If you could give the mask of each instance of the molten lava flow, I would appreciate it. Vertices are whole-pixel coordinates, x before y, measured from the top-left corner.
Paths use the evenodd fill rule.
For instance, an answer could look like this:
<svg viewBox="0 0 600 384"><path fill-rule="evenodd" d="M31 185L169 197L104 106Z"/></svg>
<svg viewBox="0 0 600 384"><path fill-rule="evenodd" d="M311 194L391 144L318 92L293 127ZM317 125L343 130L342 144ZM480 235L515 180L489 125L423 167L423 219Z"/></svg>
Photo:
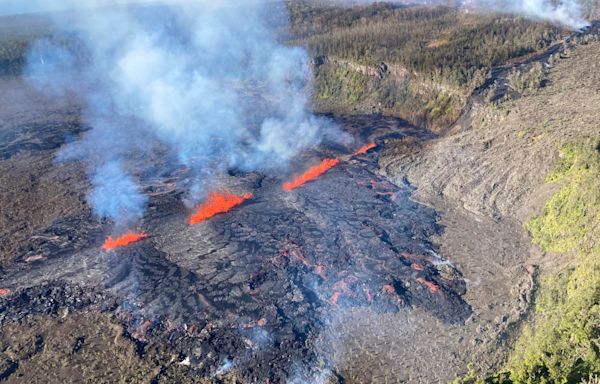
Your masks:
<svg viewBox="0 0 600 384"><path fill-rule="evenodd" d="M368 287L364 287L363 290L365 292L367 299L367 301L371 302L373 298L372 294L369 288Z"/></svg>
<svg viewBox="0 0 600 384"><path fill-rule="evenodd" d="M417 282L424 285L428 288L431 293L435 293L439 291L440 287L434 283L425 279L421 277L420 277L416 279Z"/></svg>
<svg viewBox="0 0 600 384"><path fill-rule="evenodd" d="M339 281L332 285L334 292L330 300L331 303L335 305L343 295L347 296L354 297L356 296L354 292L343 279ZM351 278L350 278L352 280L356 280Z"/></svg>
<svg viewBox="0 0 600 384"><path fill-rule="evenodd" d="M383 292L395 299L398 304L398 305L403 306L405 305L405 302L403 298L398 294L396 290L392 285L388 284L387 284L382 287Z"/></svg>
<svg viewBox="0 0 600 384"><path fill-rule="evenodd" d="M330 302L335 305L336 305L340 298L342 294L341 292L337 291L335 292L334 292L331 298Z"/></svg>
<svg viewBox="0 0 600 384"><path fill-rule="evenodd" d="M102 248L105 250L109 250L128 245L135 242L139 241L148 237L148 235L143 232L139 233L135 233L131 231L115 239L110 236L104 241Z"/></svg>
<svg viewBox="0 0 600 384"><path fill-rule="evenodd" d="M191 225L197 224L210 218L218 214L227 212L249 199L253 198L253 195L248 193L241 196L236 195L225 192L226 193L210 193L207 198L206 201L198 206L196 211L189 219L188 223Z"/></svg>
<svg viewBox="0 0 600 384"><path fill-rule="evenodd" d="M418 263L412 263L411 266L412 269L416 271L423 271L425 268L422 264Z"/></svg>
<svg viewBox="0 0 600 384"><path fill-rule="evenodd" d="M319 164L310 168L304 173L298 176L291 181L283 184L283 190L290 191L306 183L307 182L317 178L328 170L334 167L339 164L340 160L336 158L334 159L325 159Z"/></svg>
<svg viewBox="0 0 600 384"><path fill-rule="evenodd" d="M365 145L355 152L354 155L358 155L365 154L371 149L375 148L377 145L373 143L372 143Z"/></svg>
<svg viewBox="0 0 600 384"><path fill-rule="evenodd" d="M26 262L29 263L37 261L45 260L47 258L43 255L40 254L36 255L30 256L25 259Z"/></svg>
<svg viewBox="0 0 600 384"><path fill-rule="evenodd" d="M146 339L146 335L148 331L152 325L152 321L148 320L145 320L131 335L131 337L139 341L145 341Z"/></svg>
<svg viewBox="0 0 600 384"><path fill-rule="evenodd" d="M315 267L315 273L325 280L327 279L324 266L320 264L317 264Z"/></svg>
<svg viewBox="0 0 600 384"><path fill-rule="evenodd" d="M396 291L392 285L388 284L387 284L383 286L383 290L386 294L395 295L396 293Z"/></svg>

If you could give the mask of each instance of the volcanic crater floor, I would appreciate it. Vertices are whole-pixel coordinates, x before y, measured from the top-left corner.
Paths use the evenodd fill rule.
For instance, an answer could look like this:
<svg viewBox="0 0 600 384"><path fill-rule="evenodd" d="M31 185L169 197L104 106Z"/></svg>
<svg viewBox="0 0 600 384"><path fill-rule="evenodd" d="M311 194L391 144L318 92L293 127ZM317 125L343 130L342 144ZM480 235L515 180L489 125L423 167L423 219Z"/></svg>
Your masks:
<svg viewBox="0 0 600 384"><path fill-rule="evenodd" d="M352 149L333 146L307 153L296 163L297 173L323 159L337 157L342 162L315 180L290 191L283 191L282 184L295 174L276 176L233 171L216 182L218 189L240 194L251 193L254 197L229 211L192 226L186 222L192 210L183 203L185 170L177 170L165 177L141 179L150 201L145 217L137 224L149 237L131 245L109 251L101 250L102 240L114 230L109 223L94 219L85 203L87 184L77 165L59 164L51 161L68 136L85 130L76 123L77 108L67 102L57 105L40 104L40 108L54 111L47 125L41 112L36 125L22 126L15 117L26 111L10 111L15 118L4 121L1 134L11 136L10 145L0 148L0 160L5 170L34 166L29 175L32 184L23 186L23 210L27 210L27 198L36 198L42 223L13 225L20 220L34 220L35 214L16 211L5 220L14 224L3 229L2 237L16 235L19 241L3 242L3 267L0 271L0 325L5 328L26 324L38 316L61 318L71 313L97 313L123 325L123 335L133 343L139 359L158 348L168 349L175 357L168 363L186 369L186 377L237 382L413 382L425 380L433 364L447 364L447 356L435 361L441 343L419 346L429 338L440 338L442 345L456 346L453 338L465 339L473 329L461 331L474 312L465 298L468 284L460 269L431 240L444 234L436 211L411 199L411 186L404 182L396 186L378 172L378 154L388 141L420 142L433 136L392 117L372 116L338 119L339 125L356 138L356 146L373 142L378 146L363 154L352 154ZM47 171L69 176L63 186L44 196L35 187ZM6 368L3 378L19 377L19 359L30 359L3 350ZM21 96L33 91L18 81L13 82ZM153 374L154 382L169 375L164 366ZM3 188L8 191L19 183L7 179ZM416 351L412 361L404 355L412 348ZM2 207L12 203L3 193ZM419 370L413 368L431 357ZM456 353L450 360L460 360Z"/></svg>

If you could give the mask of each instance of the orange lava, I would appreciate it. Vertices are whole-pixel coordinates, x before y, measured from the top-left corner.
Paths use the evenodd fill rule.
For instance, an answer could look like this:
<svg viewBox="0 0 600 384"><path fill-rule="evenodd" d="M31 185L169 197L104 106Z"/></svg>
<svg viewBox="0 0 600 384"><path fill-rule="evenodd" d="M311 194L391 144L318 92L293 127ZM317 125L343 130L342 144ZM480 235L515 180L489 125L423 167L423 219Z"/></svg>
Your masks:
<svg viewBox="0 0 600 384"><path fill-rule="evenodd" d="M149 236L143 232L139 233L135 233L130 231L123 235L115 239L110 236L107 238L103 244L102 249L109 250L125 246L134 243L143 239L147 238Z"/></svg>
<svg viewBox="0 0 600 384"><path fill-rule="evenodd" d="M383 292L389 295L396 300L396 301L400 306L404 306L405 302L403 298L397 293L395 288L391 285L387 284L382 287Z"/></svg>
<svg viewBox="0 0 600 384"><path fill-rule="evenodd" d="M191 324L190 326L185 325L186 331L189 334L187 335L193 336L197 334L198 328L195 324Z"/></svg>
<svg viewBox="0 0 600 384"><path fill-rule="evenodd" d="M388 284L387 284L383 286L383 290L385 293L395 295L396 293L396 291L392 285Z"/></svg>
<svg viewBox="0 0 600 384"><path fill-rule="evenodd" d="M253 195L248 193L240 196L226 192L222 193L210 193L205 201L197 207L196 212L190 217L188 222L190 225L194 225L206 220L218 214L225 213L229 211L233 208L241 204L245 201L253 198Z"/></svg>
<svg viewBox="0 0 600 384"><path fill-rule="evenodd" d="M331 299L331 303L335 305L338 301L342 294L341 292L337 291L335 292L334 292Z"/></svg>
<svg viewBox="0 0 600 384"><path fill-rule="evenodd" d="M298 176L291 181L283 183L283 189L286 191L290 191L302 185L311 180L315 179L330 169L338 165L340 161L336 158L332 159L324 159L321 163L310 168L304 173Z"/></svg>
<svg viewBox="0 0 600 384"><path fill-rule="evenodd" d="M412 263L411 266L412 269L416 271L422 271L424 270L424 266L422 264L416 263Z"/></svg>
<svg viewBox="0 0 600 384"><path fill-rule="evenodd" d="M368 287L364 287L363 290L365 293L367 297L367 299L370 303L372 301L373 297L371 292L369 288Z"/></svg>
<svg viewBox="0 0 600 384"><path fill-rule="evenodd" d="M45 260L46 258L46 257L42 255L34 255L26 258L25 261L28 263L32 263L30 262Z"/></svg>
<svg viewBox="0 0 600 384"><path fill-rule="evenodd" d="M135 339L141 341L145 341L145 339L146 335L152 324L152 321L148 320L146 320L130 335Z"/></svg>
<svg viewBox="0 0 600 384"><path fill-rule="evenodd" d="M439 286L432 282L428 281L421 277L416 279L417 282L424 285L428 288L431 293L434 293L440 290Z"/></svg>
<svg viewBox="0 0 600 384"><path fill-rule="evenodd" d="M349 288L346 282L342 280L340 280L333 285L333 289L340 290L345 293L350 292L350 293L352 292Z"/></svg>
<svg viewBox="0 0 600 384"><path fill-rule="evenodd" d="M323 265L319 264L318 263L315 267L315 273L325 280L327 279L326 277L325 268Z"/></svg>
<svg viewBox="0 0 600 384"><path fill-rule="evenodd" d="M431 258L430 257L426 255L422 255L405 252L401 252L400 255L401 256L410 260L412 260L418 262L427 262L431 260Z"/></svg>
<svg viewBox="0 0 600 384"><path fill-rule="evenodd" d="M365 154L371 149L375 148L377 145L373 143L371 143L366 145L365 145L355 152L354 151L354 155L358 155Z"/></svg>
<svg viewBox="0 0 600 384"><path fill-rule="evenodd" d="M350 296L355 296L354 292L352 291L348 285L344 280L340 280L334 284L332 288L333 288L334 292L331 298L331 303L335 305L343 295Z"/></svg>

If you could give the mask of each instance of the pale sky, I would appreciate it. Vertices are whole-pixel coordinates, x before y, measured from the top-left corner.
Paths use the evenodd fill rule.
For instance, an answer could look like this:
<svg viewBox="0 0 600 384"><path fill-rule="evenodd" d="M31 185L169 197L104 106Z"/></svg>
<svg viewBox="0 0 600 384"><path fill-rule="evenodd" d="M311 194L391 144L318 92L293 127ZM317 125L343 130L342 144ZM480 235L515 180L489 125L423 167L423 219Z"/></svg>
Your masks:
<svg viewBox="0 0 600 384"><path fill-rule="evenodd" d="M66 10L71 9L122 4L158 2L161 0L0 0L0 15L5 15L54 11Z"/></svg>

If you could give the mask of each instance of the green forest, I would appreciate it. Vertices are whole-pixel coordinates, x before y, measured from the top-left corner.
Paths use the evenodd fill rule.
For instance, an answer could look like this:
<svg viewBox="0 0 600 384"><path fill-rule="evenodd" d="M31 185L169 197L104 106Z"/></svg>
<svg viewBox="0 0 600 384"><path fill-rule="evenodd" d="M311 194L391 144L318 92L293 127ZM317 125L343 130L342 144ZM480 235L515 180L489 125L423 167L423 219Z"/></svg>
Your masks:
<svg viewBox="0 0 600 384"><path fill-rule="evenodd" d="M490 14L476 14L449 7L408 7L387 3L376 3L365 6L348 8L304 2L288 2L291 33L290 44L305 46L315 61L315 100L318 108L346 113L362 113L379 112L402 117L415 124L441 129L454 122L462 110L470 92L482 83L491 68L546 48L561 39L567 32L549 24L531 21L524 18Z"/></svg>

